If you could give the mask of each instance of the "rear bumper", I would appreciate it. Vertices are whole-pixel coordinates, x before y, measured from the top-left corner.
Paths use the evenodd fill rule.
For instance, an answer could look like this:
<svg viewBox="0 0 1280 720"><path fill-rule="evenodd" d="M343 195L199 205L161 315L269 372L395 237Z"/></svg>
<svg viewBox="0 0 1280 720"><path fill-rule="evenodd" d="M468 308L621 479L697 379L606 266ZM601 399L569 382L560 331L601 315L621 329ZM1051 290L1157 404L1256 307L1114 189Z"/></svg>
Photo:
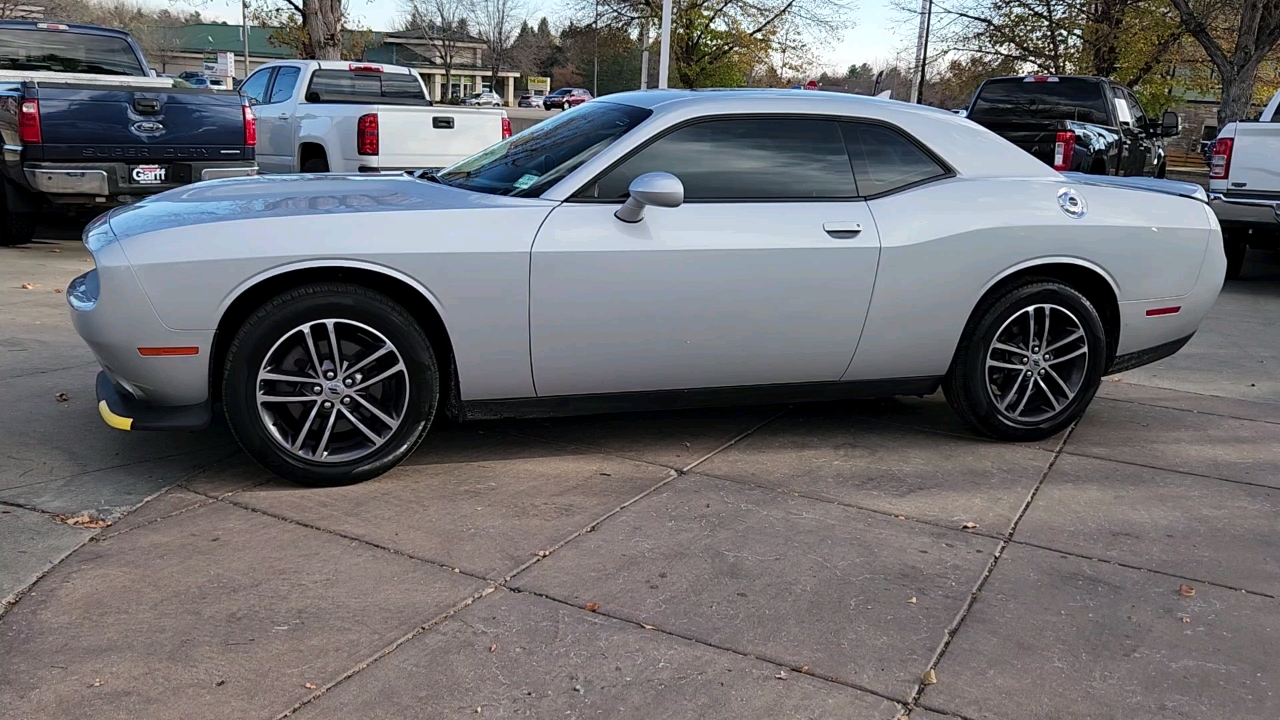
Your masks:
<svg viewBox="0 0 1280 720"><path fill-rule="evenodd" d="M155 407L137 399L112 381L106 372L98 372L96 380L96 392L100 415L107 424L119 430L156 431L197 430L206 428L210 423L212 416L211 404L207 402L184 406Z"/></svg>
<svg viewBox="0 0 1280 720"><path fill-rule="evenodd" d="M1271 230L1280 230L1280 202L1268 200L1254 199L1229 198L1219 193L1209 193L1210 205L1222 226L1229 229L1236 228Z"/></svg>
<svg viewBox="0 0 1280 720"><path fill-rule="evenodd" d="M215 162L143 162L134 163L116 162L94 163L49 163L33 162L24 164L23 173L30 188L45 194L54 202L80 204L106 205L131 202L140 198L204 180L256 175L259 170L255 161ZM168 176L166 182L154 184L136 184L131 177L131 165L158 165L166 167Z"/></svg>

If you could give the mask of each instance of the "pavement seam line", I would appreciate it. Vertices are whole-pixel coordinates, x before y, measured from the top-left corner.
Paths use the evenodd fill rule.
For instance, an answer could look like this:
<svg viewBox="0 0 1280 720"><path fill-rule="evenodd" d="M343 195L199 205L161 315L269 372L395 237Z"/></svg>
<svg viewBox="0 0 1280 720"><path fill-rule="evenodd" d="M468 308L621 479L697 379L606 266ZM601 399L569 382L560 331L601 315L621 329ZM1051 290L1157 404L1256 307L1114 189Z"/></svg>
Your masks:
<svg viewBox="0 0 1280 720"><path fill-rule="evenodd" d="M158 522L216 503L216 499L205 497L203 499L192 505L151 519L143 523L127 528L107 533L97 536L97 541L101 542L114 538L132 531L147 527Z"/></svg>
<svg viewBox="0 0 1280 720"><path fill-rule="evenodd" d="M1250 481L1220 477L1191 471L1174 469L1146 464L1138 462L1124 460L1076 451L1064 451L1060 454L1075 457L1112 462L1133 467L1140 467L1146 469L1189 476L1253 487L1275 490L1279 488Z"/></svg>
<svg viewBox="0 0 1280 720"><path fill-rule="evenodd" d="M123 464L98 468L72 473L68 475L44 479L4 488L4 492L33 486L44 483L66 480L94 473L126 468L141 464L176 458L196 452L210 451L233 446L238 447L235 442L219 445L204 450L186 451L128 462ZM224 458L215 462L212 467L230 458Z"/></svg>
<svg viewBox="0 0 1280 720"><path fill-rule="evenodd" d="M283 720L322 696L326 692L349 679L419 635L447 620L479 600L495 591L499 586L495 583L490 583L461 602L423 624L418 626L345 672L334 680L318 688L308 696L277 716L274 720Z"/></svg>
<svg viewBox="0 0 1280 720"><path fill-rule="evenodd" d="M11 609L26 595L31 591L40 580L57 567L68 557L90 542L96 536L91 533L84 536L79 543L61 555L53 559L48 567L36 574L31 583L11 593L0 601L0 619Z"/></svg>
<svg viewBox="0 0 1280 720"><path fill-rule="evenodd" d="M1147 572L1174 579L1183 580L1217 588L1271 599L1275 599L1279 596L1213 581L1130 564L1115 560L1083 554L1079 552L1062 549L1027 541L1010 540L1010 544L1024 546L1085 560L1103 563L1132 570Z"/></svg>
<svg viewBox="0 0 1280 720"><path fill-rule="evenodd" d="M662 463L629 456L613 449L601 446L593 446L540 437L519 432L511 431L501 431L509 436L546 443L565 448L603 455L662 469L679 472L679 468L673 467Z"/></svg>
<svg viewBox="0 0 1280 720"><path fill-rule="evenodd" d="M793 406L788 406L736 436L678 471L682 475L687 474L699 465L751 435L760 429L776 420L791 410Z"/></svg>
<svg viewBox="0 0 1280 720"><path fill-rule="evenodd" d="M1278 421L1249 418L1217 412L1174 407L1141 401L1102 396L1097 399L1109 401L1125 403L1148 407L1203 415L1237 420L1245 422L1253 422L1276 425L1280 425ZM1200 395L1204 397L1209 397L1227 400L1235 400L1235 398L1226 398L1222 396ZM1259 402L1261 401L1241 400L1243 402Z"/></svg>
<svg viewBox="0 0 1280 720"><path fill-rule="evenodd" d="M801 672L799 667L765 656L735 649L612 614L601 608L591 613L609 618L649 632L654 632L740 657L765 663L781 669L875 696L897 704L902 712L906 710L906 703L902 700L854 683L808 670ZM535 596L583 612L588 612L583 607L549 594L542 592L525 589L505 588L510 592Z"/></svg>
<svg viewBox="0 0 1280 720"><path fill-rule="evenodd" d="M999 561L1010 544L1019 524L1029 509L1039 491L1043 486L1079 422L1078 418L1067 429L1037 482L1027 496L996 549L983 572L966 598L964 604L951 623L944 631L944 636L921 677L917 680L915 689L911 695L907 704L909 710L917 707L922 696L928 686L924 682L924 676L936 669L975 603L984 587L994 572Z"/></svg>

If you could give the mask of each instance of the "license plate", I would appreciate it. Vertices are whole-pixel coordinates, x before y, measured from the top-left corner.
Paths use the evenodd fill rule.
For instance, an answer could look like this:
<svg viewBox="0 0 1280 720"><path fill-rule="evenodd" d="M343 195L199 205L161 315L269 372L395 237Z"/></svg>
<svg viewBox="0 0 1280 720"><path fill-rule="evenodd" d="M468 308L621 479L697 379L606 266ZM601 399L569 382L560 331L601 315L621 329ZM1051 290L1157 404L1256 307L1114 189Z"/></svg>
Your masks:
<svg viewBox="0 0 1280 720"><path fill-rule="evenodd" d="M134 184L163 184L166 180L168 167L161 165L139 165L130 167L130 175L131 179Z"/></svg>

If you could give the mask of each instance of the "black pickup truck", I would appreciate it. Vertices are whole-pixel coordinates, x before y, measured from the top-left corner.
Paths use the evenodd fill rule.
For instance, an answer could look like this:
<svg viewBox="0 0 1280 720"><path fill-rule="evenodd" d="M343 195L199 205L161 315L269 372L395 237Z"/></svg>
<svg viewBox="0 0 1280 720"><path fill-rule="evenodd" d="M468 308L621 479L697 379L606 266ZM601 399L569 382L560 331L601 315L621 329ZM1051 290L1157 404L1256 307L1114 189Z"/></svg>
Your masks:
<svg viewBox="0 0 1280 720"><path fill-rule="evenodd" d="M1129 89L1106 78L1077 76L991 77L979 87L966 114L969 119L993 131L1058 170L1110 175L1164 177L1167 169L1163 139L1180 134L1181 122L1177 113L1165 112L1159 120L1151 120Z"/></svg>
<svg viewBox="0 0 1280 720"><path fill-rule="evenodd" d="M131 35L122 31L90 26L28 21L0 21L0 135L4 141L1 167L0 246L30 241L37 212L50 203L95 209L133 202L146 196L201 180L255 174L256 121L246 101L237 93L175 87L172 79L155 77Z"/></svg>

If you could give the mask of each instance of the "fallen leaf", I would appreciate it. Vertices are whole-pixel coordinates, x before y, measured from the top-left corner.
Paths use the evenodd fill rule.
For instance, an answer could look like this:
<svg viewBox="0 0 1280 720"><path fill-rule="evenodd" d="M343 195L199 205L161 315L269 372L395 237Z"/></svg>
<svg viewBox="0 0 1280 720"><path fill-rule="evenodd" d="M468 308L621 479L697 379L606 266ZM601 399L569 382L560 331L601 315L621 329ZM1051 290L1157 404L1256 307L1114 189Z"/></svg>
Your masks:
<svg viewBox="0 0 1280 720"><path fill-rule="evenodd" d="M86 512L73 516L54 515L54 519L58 521L74 527L79 527L89 529L99 529L107 527L111 524L109 521L92 515Z"/></svg>
<svg viewBox="0 0 1280 720"><path fill-rule="evenodd" d="M91 687L100 687L103 683L104 682L100 679L95 679L92 684Z"/></svg>
<svg viewBox="0 0 1280 720"><path fill-rule="evenodd" d="M35 285L29 282L25 282L20 285L21 289L27 290L34 289Z"/></svg>
<svg viewBox="0 0 1280 720"><path fill-rule="evenodd" d="M62 288L56 288L52 291L57 294L61 294L63 292Z"/></svg>
<svg viewBox="0 0 1280 720"><path fill-rule="evenodd" d="M593 613L598 611L600 607L599 603L593 602L588 602L584 607L585 610Z"/></svg>
<svg viewBox="0 0 1280 720"><path fill-rule="evenodd" d="M783 680L787 680L788 676L785 671L781 671L773 677L777 679Z"/></svg>
<svg viewBox="0 0 1280 720"><path fill-rule="evenodd" d="M482 707L478 706L477 708L476 706L475 713L477 714L481 714L482 712Z"/></svg>
<svg viewBox="0 0 1280 720"><path fill-rule="evenodd" d="M1190 623L1192 619L1188 616L1184 616L1181 618L1183 623Z"/></svg>
<svg viewBox="0 0 1280 720"><path fill-rule="evenodd" d="M914 596L913 596L906 601L909 604L917 604L917 598Z"/></svg>
<svg viewBox="0 0 1280 720"><path fill-rule="evenodd" d="M1179 594L1186 597L1190 597L1195 595L1195 588L1188 584L1182 584L1179 588Z"/></svg>
<svg viewBox="0 0 1280 720"><path fill-rule="evenodd" d="M922 677L921 683L927 686L932 685L937 683L937 678L935 670L931 668L926 671Z"/></svg>
<svg viewBox="0 0 1280 720"><path fill-rule="evenodd" d="M69 401L69 395L64 392L59 392L55 394L55 400L58 402L65 402Z"/></svg>
<svg viewBox="0 0 1280 720"><path fill-rule="evenodd" d="M460 573L460 568L452 568L452 571L455 573Z"/></svg>
<svg viewBox="0 0 1280 720"><path fill-rule="evenodd" d="M907 520L906 516L902 515L896 515L894 516L896 519L903 520Z"/></svg>
<svg viewBox="0 0 1280 720"><path fill-rule="evenodd" d="M317 687L314 683L309 682L305 682L303 687L310 690L314 690L318 688Z"/></svg>
<svg viewBox="0 0 1280 720"><path fill-rule="evenodd" d="M650 625L642 623L641 622L642 628L649 630L654 630L657 628L654 626Z"/></svg>
<svg viewBox="0 0 1280 720"><path fill-rule="evenodd" d="M497 652L496 651L498 647L498 644L494 644L490 646L489 651L491 653Z"/></svg>
<svg viewBox="0 0 1280 720"><path fill-rule="evenodd" d="M961 529L975 529L979 527L978 523L971 522L966 522L961 525Z"/></svg>
<svg viewBox="0 0 1280 720"><path fill-rule="evenodd" d="M214 683L216 687L220 687L226 684L227 681L224 679L220 679Z"/></svg>
<svg viewBox="0 0 1280 720"><path fill-rule="evenodd" d="M806 666L799 667L798 672L807 674L809 670L809 666L806 665Z"/></svg>
<svg viewBox="0 0 1280 720"><path fill-rule="evenodd" d="M59 253L62 251L59 249L52 249L48 251L52 253Z"/></svg>
<svg viewBox="0 0 1280 720"><path fill-rule="evenodd" d="M538 550L537 553L538 557L546 557L550 554L549 551L543 550Z"/></svg>

